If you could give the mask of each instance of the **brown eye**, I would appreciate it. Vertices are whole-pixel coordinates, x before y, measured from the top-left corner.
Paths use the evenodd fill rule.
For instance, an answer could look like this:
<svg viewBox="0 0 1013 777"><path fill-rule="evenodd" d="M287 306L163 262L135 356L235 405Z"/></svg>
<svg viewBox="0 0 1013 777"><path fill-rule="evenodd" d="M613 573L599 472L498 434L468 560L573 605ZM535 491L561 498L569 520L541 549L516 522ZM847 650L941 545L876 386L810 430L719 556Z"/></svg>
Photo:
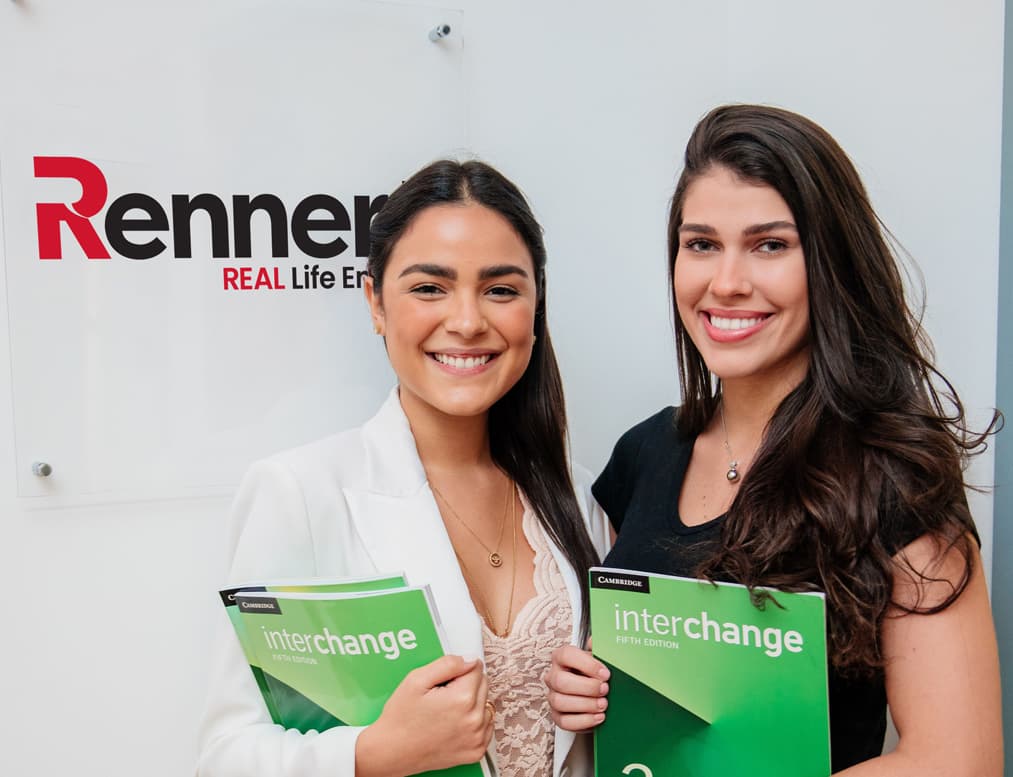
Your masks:
<svg viewBox="0 0 1013 777"><path fill-rule="evenodd" d="M704 253L709 251L716 250L716 245L711 241L701 238L696 238L687 241L684 245L685 248L690 251L696 253Z"/></svg>
<svg viewBox="0 0 1013 777"><path fill-rule="evenodd" d="M519 296L519 292L514 288L507 286L497 286L490 288L486 293L495 297L500 297L508 299L514 297Z"/></svg>
<svg viewBox="0 0 1013 777"><path fill-rule="evenodd" d="M438 285L427 283L425 284L420 284L411 288L409 293L422 296L434 296L442 293L442 289Z"/></svg>
<svg viewBox="0 0 1013 777"><path fill-rule="evenodd" d="M758 250L763 253L776 253L787 249L788 245L785 241L777 239L767 239L758 244Z"/></svg>

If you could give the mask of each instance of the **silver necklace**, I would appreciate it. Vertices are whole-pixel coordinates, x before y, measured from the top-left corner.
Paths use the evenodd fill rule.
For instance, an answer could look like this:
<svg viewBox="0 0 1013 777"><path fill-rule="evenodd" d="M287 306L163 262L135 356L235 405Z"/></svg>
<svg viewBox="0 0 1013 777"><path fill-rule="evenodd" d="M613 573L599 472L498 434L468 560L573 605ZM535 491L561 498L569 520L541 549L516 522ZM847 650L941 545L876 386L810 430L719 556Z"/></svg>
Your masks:
<svg viewBox="0 0 1013 777"><path fill-rule="evenodd" d="M733 454L729 443L727 430L723 408L723 401L719 406L721 420L724 438L723 444L729 459L728 468L725 475L727 481L732 484L737 484L740 478L738 467L738 463Z"/></svg>

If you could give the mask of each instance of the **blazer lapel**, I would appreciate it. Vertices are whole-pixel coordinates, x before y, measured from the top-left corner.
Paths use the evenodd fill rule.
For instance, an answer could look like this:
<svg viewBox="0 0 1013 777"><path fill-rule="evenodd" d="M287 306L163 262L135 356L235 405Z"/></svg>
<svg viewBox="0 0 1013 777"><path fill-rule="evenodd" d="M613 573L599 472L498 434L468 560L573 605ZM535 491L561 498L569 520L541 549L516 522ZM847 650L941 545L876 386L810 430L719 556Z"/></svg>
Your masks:
<svg viewBox="0 0 1013 777"><path fill-rule="evenodd" d="M365 481L361 487L344 487L343 492L353 521L365 547L378 571L384 573L404 572L411 585L429 585L437 603L446 639L446 652L472 658L483 656L481 625L417 453L411 431L403 412L395 389L378 414L362 428L365 451Z"/></svg>
<svg viewBox="0 0 1013 777"><path fill-rule="evenodd" d="M447 640L446 649L448 653L463 655L470 658L481 657L483 652L480 622L429 488L424 488L417 495L393 497L345 489L345 496L360 536L378 571L385 573L404 572L410 585L429 585L438 604L439 614Z"/></svg>

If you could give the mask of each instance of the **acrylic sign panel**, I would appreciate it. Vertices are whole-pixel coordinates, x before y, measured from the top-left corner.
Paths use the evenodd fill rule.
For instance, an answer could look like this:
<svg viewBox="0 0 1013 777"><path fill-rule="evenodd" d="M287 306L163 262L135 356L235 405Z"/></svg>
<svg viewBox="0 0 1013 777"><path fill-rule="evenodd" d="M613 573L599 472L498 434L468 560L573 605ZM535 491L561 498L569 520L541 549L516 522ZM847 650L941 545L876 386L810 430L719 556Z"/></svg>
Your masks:
<svg viewBox="0 0 1013 777"><path fill-rule="evenodd" d="M10 330L19 494L43 505L207 494L231 489L251 459L360 423L379 406L393 382L380 340L373 334L361 290L370 216L393 187L421 165L467 147L461 12L372 2L105 2L85 4L36 0L2 9L0 63L8 75L0 83L0 188ZM31 464L44 461L53 467L48 479L34 476ZM450 26L449 36L433 42L428 33L440 24Z"/></svg>

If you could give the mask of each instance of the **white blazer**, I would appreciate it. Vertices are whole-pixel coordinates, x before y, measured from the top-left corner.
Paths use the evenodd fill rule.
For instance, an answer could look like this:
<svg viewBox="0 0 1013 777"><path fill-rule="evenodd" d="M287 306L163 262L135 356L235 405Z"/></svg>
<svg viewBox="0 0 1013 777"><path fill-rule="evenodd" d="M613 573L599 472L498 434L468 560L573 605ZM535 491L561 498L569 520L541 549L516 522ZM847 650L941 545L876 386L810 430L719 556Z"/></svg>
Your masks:
<svg viewBox="0 0 1013 777"><path fill-rule="evenodd" d="M443 620L449 652L473 658L483 656L481 621L474 607L435 502L395 388L378 413L363 426L272 457L255 464L246 475L231 509L230 542L233 554L228 584L283 578L363 576L404 572L412 584L429 584ZM199 737L198 777L354 777L354 743L362 727L339 727L305 735L272 723L239 645L223 611L209 698ZM584 777L592 772L589 738L556 729L553 777ZM591 496L587 472L574 472L577 497L594 546L603 555L608 543L607 518ZM573 642L578 639L581 605L577 573L553 543L552 550L566 585L574 615Z"/></svg>

